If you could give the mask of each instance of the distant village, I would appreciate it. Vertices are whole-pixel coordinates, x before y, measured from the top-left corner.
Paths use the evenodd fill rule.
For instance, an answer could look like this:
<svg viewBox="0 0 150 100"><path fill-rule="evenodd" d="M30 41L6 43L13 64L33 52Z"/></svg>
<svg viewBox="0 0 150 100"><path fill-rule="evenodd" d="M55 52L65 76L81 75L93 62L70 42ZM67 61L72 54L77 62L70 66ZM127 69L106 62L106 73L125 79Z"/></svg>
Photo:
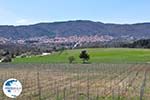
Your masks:
<svg viewBox="0 0 150 100"><path fill-rule="evenodd" d="M58 44L61 43L67 43L80 42L78 43L87 42L104 42L109 41L113 39L113 37L108 35L100 35L102 36L97 35L91 36L93 35L89 36L78 36L74 35L76 36L72 36L64 37L58 36L51 38L46 36L38 37L31 38L27 39L20 39L14 40L3 38L1 36L0 41L1 44L7 43L11 43L24 44L29 44L27 43L35 44L39 44L54 43Z"/></svg>
<svg viewBox="0 0 150 100"><path fill-rule="evenodd" d="M112 36L104 35L105 36L101 35L103 36L93 35L95 36L73 36L63 37L57 36L53 38L45 37L39 37L31 38L23 40L21 39L14 42L22 44L21 43L23 44L30 43L40 43L38 44L47 43L57 43L55 44L59 43L57 44L62 43L67 43L80 42L78 43L87 42L103 42L112 40L114 38Z"/></svg>

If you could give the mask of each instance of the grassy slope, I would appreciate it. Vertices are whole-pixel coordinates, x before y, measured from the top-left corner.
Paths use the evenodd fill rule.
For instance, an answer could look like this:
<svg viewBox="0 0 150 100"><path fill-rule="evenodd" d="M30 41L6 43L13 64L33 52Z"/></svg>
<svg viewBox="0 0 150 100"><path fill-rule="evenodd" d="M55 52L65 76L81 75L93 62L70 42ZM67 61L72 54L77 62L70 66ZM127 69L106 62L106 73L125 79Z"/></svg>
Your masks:
<svg viewBox="0 0 150 100"><path fill-rule="evenodd" d="M90 62L93 63L141 63L150 62L150 50L148 49L133 49L117 48L89 48L91 49L86 49L90 55ZM81 60L79 59L79 55L82 49L77 49L73 50L67 50L62 53L63 54L55 53L51 55L41 57L37 56L33 56L30 58L18 58L14 59L13 63L68 63L68 57L70 56L74 56L76 59L76 63L81 63Z"/></svg>

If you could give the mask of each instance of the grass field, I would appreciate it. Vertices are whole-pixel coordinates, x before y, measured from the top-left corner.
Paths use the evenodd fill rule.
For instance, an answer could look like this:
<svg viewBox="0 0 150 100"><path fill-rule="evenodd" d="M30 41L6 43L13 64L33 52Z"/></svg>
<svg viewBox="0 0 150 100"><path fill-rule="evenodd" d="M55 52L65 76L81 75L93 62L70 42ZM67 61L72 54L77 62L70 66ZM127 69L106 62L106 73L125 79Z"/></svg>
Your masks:
<svg viewBox="0 0 150 100"><path fill-rule="evenodd" d="M89 62L92 63L146 63L150 62L150 50L148 49L138 49L120 48L89 48L84 50L87 50L90 56L90 58ZM58 52L54 53L50 55L44 56L34 56L23 58L17 58L13 60L13 63L67 63L69 62L68 59L69 56L74 56L76 60L75 61L74 63L82 63L81 59L79 57L80 52L84 49L75 49L73 50L66 50L63 52L62 53Z"/></svg>

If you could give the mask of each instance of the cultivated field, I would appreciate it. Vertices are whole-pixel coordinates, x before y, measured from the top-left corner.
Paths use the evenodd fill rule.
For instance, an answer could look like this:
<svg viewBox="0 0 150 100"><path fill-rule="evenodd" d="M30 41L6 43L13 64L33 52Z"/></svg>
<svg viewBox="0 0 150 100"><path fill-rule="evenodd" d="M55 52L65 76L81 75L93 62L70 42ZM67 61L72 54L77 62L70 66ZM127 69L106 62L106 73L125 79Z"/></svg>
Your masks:
<svg viewBox="0 0 150 100"><path fill-rule="evenodd" d="M21 95L16 99L14 100L149 100L150 96L150 65L148 64L0 64L0 87L2 87L2 84L6 79L11 78L15 78L20 80L23 86L23 91ZM0 94L0 100L13 100L8 98L3 94L1 89Z"/></svg>
<svg viewBox="0 0 150 100"><path fill-rule="evenodd" d="M34 56L23 58L17 58L13 60L13 63L67 63L69 62L68 59L69 56L74 56L75 58L76 59L74 63L82 63L82 61L79 57L81 51L83 50L87 50L90 56L90 58L89 62L92 63L150 63L150 50L148 49L138 49L120 48L88 48L86 49L82 49L66 50L59 52L52 53L51 55L43 56Z"/></svg>

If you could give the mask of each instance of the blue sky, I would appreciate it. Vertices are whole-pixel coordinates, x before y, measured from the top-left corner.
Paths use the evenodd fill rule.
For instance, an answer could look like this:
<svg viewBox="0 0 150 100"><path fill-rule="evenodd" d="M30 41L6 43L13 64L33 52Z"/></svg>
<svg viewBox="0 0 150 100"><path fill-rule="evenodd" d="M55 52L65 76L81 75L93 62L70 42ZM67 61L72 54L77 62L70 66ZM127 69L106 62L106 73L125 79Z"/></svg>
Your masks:
<svg viewBox="0 0 150 100"><path fill-rule="evenodd" d="M133 23L150 22L150 0L0 0L0 25L24 25L37 23L42 22L66 21L71 20L89 20L98 21L106 23L121 23L119 24L128 23Z"/></svg>

